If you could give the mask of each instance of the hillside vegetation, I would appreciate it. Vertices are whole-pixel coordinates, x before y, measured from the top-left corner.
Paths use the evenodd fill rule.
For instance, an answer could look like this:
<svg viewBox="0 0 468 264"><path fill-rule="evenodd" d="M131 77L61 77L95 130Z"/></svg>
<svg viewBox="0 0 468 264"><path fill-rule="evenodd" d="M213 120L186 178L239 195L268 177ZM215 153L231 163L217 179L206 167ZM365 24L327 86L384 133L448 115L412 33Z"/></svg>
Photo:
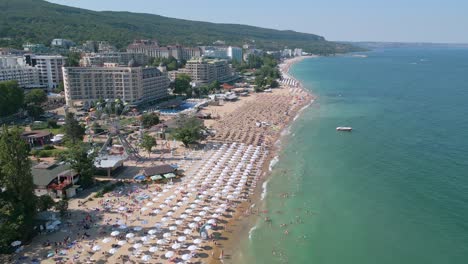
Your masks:
<svg viewBox="0 0 468 264"><path fill-rule="evenodd" d="M157 15L125 12L98 12L55 4L40 0L0 0L0 8L2 14L0 18L0 46L8 46L19 47L24 42L29 41L35 43L49 44L53 38L68 38L78 43L88 40L103 40L111 42L121 49L137 38L158 39L162 44L203 45L208 45L217 40L223 40L232 45L241 45L247 42L255 41L258 48L271 49L281 49L287 46L291 48L302 47L304 51L322 54L339 53L353 51L358 48L348 44L329 42L320 36L292 31L284 31L234 24L222 24L175 19Z"/></svg>

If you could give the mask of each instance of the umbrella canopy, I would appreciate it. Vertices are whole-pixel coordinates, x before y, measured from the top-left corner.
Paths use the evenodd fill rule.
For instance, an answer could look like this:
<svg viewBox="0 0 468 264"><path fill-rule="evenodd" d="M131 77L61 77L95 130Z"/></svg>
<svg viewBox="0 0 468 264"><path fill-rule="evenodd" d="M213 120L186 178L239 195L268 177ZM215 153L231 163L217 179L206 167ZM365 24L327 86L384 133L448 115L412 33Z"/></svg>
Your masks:
<svg viewBox="0 0 468 264"><path fill-rule="evenodd" d="M105 238L101 241L104 243L107 243L111 241L111 239L109 238Z"/></svg>
<svg viewBox="0 0 468 264"><path fill-rule="evenodd" d="M155 181L160 180L165 178L160 175L154 175L149 178L153 181Z"/></svg>
<svg viewBox="0 0 468 264"><path fill-rule="evenodd" d="M192 245L188 247L188 250L193 251L197 250L197 246L193 245Z"/></svg>
<svg viewBox="0 0 468 264"><path fill-rule="evenodd" d="M125 225L121 225L120 224L119 229L125 229L128 227Z"/></svg>
<svg viewBox="0 0 468 264"><path fill-rule="evenodd" d="M177 230L177 227L175 226L171 226L170 225L169 230L173 231Z"/></svg>
<svg viewBox="0 0 468 264"><path fill-rule="evenodd" d="M134 238L135 236L135 234L133 233L128 233L127 235L126 233L126 238Z"/></svg>
<svg viewBox="0 0 468 264"><path fill-rule="evenodd" d="M142 244L141 243L137 243L133 245L133 248L138 249L142 247Z"/></svg>
<svg viewBox="0 0 468 264"><path fill-rule="evenodd" d="M183 254L181 258L185 261L189 260L190 258L191 260L191 255L187 254L184 254L184 256Z"/></svg>
<svg viewBox="0 0 468 264"><path fill-rule="evenodd" d="M181 244L177 243L176 243L172 245L172 249L176 250L180 248L181 246Z"/></svg>
<svg viewBox="0 0 468 264"><path fill-rule="evenodd" d="M142 229L142 227L141 226L137 226L136 228L135 226L133 230L136 231L141 231Z"/></svg>
<svg viewBox="0 0 468 264"><path fill-rule="evenodd" d="M118 231L113 231L113 233L112 231L110 235L114 237L118 236L119 234L120 236L120 232Z"/></svg>
<svg viewBox="0 0 468 264"><path fill-rule="evenodd" d="M101 247L98 245L96 245L92 247L93 252L94 251L98 251L101 250Z"/></svg>
<svg viewBox="0 0 468 264"><path fill-rule="evenodd" d="M142 236L144 237L141 237L141 241L146 242L150 239L146 236Z"/></svg>
<svg viewBox="0 0 468 264"><path fill-rule="evenodd" d="M188 235L192 233L192 230L190 229L186 229L182 232L186 235Z"/></svg>
<svg viewBox="0 0 468 264"><path fill-rule="evenodd" d="M173 251L169 251L165 253L165 257L168 258L169 258L173 257L175 253Z"/></svg>
<svg viewBox="0 0 468 264"><path fill-rule="evenodd" d="M121 240L116 243L120 246L121 246L125 245L127 242L123 240Z"/></svg>
<svg viewBox="0 0 468 264"><path fill-rule="evenodd" d="M202 242L201 239L195 239L193 242L193 243L198 244L200 244Z"/></svg>
<svg viewBox="0 0 468 264"><path fill-rule="evenodd" d="M156 241L156 244L161 245L166 243L166 241L162 239L160 239Z"/></svg>
<svg viewBox="0 0 468 264"><path fill-rule="evenodd" d="M150 260L152 258L148 255L144 255L144 257L143 255L141 259L146 262Z"/></svg>
<svg viewBox="0 0 468 264"><path fill-rule="evenodd" d="M153 253L157 251L158 249L159 248L154 246L149 248L149 252Z"/></svg>
<svg viewBox="0 0 468 264"><path fill-rule="evenodd" d="M186 237L184 236L180 236L176 239L180 242L182 242L186 241Z"/></svg>
<svg viewBox="0 0 468 264"><path fill-rule="evenodd" d="M171 235L171 233L164 233L163 236L165 238L169 238Z"/></svg>
<svg viewBox="0 0 468 264"><path fill-rule="evenodd" d="M114 254L118 251L117 250L116 248L111 248L108 252L113 255Z"/></svg>
<svg viewBox="0 0 468 264"><path fill-rule="evenodd" d="M153 235L157 233L157 230L153 229L152 229L148 231L148 234Z"/></svg>

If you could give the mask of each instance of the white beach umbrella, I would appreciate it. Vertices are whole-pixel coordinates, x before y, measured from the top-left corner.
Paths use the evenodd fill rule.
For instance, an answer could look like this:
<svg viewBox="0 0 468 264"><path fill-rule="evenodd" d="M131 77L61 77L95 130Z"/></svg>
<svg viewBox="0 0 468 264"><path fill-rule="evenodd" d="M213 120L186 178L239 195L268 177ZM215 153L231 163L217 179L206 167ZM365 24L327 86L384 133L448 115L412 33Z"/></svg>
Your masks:
<svg viewBox="0 0 468 264"><path fill-rule="evenodd" d="M98 251L101 250L101 247L98 245L96 245L92 247L93 252L94 251Z"/></svg>
<svg viewBox="0 0 468 264"><path fill-rule="evenodd" d="M102 241L102 243L107 243L111 241L111 239L109 238L104 238Z"/></svg>
<svg viewBox="0 0 468 264"><path fill-rule="evenodd" d="M207 225L206 224L205 229L209 230L213 228L212 227L211 225Z"/></svg>
<svg viewBox="0 0 468 264"><path fill-rule="evenodd" d="M128 209L125 207L119 207L119 211L125 211Z"/></svg>
<svg viewBox="0 0 468 264"><path fill-rule="evenodd" d="M198 214L201 216L205 216L206 215L206 211L202 211Z"/></svg>
<svg viewBox="0 0 468 264"><path fill-rule="evenodd" d="M186 214L182 214L181 213L180 218L184 219L188 217L188 215Z"/></svg>
<svg viewBox="0 0 468 264"><path fill-rule="evenodd" d="M161 222L165 222L169 220L168 217L163 217L161 220Z"/></svg>
<svg viewBox="0 0 468 264"><path fill-rule="evenodd" d="M157 223L153 226L157 229L161 229L162 225L159 223Z"/></svg>
<svg viewBox="0 0 468 264"><path fill-rule="evenodd" d="M141 259L146 262L150 261L151 260L151 256L147 255L143 255Z"/></svg>
<svg viewBox="0 0 468 264"><path fill-rule="evenodd" d="M154 198L152 198L153 203L154 202L158 201L158 198L156 197Z"/></svg>
<svg viewBox="0 0 468 264"><path fill-rule="evenodd" d="M120 233L119 231L113 231L113 233L112 231L110 235L113 237L115 237L121 234Z"/></svg>
<svg viewBox="0 0 468 264"><path fill-rule="evenodd" d="M125 225L121 225L120 224L119 229L125 229L128 227Z"/></svg>
<svg viewBox="0 0 468 264"><path fill-rule="evenodd" d="M197 224L195 223L190 223L188 226L191 228L196 228L197 226Z"/></svg>
<svg viewBox="0 0 468 264"><path fill-rule="evenodd" d="M175 250L179 249L181 246L181 244L177 243L174 244L170 247Z"/></svg>
<svg viewBox="0 0 468 264"><path fill-rule="evenodd" d="M191 255L189 254L185 254L181 256L182 260L187 261L191 259Z"/></svg>
<svg viewBox="0 0 468 264"><path fill-rule="evenodd" d="M150 207L154 205L154 203L153 202L149 202L145 205L148 207Z"/></svg>
<svg viewBox="0 0 468 264"><path fill-rule="evenodd" d="M141 226L137 226L132 229L135 231L141 231L142 229L142 227Z"/></svg>
<svg viewBox="0 0 468 264"><path fill-rule="evenodd" d="M163 236L163 238L167 238L171 237L172 234L170 233L164 233Z"/></svg>
<svg viewBox="0 0 468 264"><path fill-rule="evenodd" d="M170 231L174 231L178 229L177 228L176 226L170 226L169 229Z"/></svg>
<svg viewBox="0 0 468 264"><path fill-rule="evenodd" d="M151 247L149 248L149 252L155 253L154 252L158 251L158 247L152 246L154 247Z"/></svg>
<svg viewBox="0 0 468 264"><path fill-rule="evenodd" d="M173 251L169 251L165 253L165 257L168 258L169 258L173 257L175 253Z"/></svg>
<svg viewBox="0 0 468 264"><path fill-rule="evenodd" d="M113 255L113 254L117 253L117 249L115 248L111 248L108 252L108 253Z"/></svg>
<svg viewBox="0 0 468 264"><path fill-rule="evenodd" d="M186 229L182 232L186 235L188 235L192 233L192 230L190 229Z"/></svg>
<svg viewBox="0 0 468 264"><path fill-rule="evenodd" d="M196 217L195 216L194 221L199 222L202 220L201 217Z"/></svg>
<svg viewBox="0 0 468 264"><path fill-rule="evenodd" d="M202 243L202 240L200 239L196 239L192 242L195 244L199 244Z"/></svg>
<svg viewBox="0 0 468 264"><path fill-rule="evenodd" d="M159 214L160 212L160 210L158 209L156 209L152 211L154 214Z"/></svg>
<svg viewBox="0 0 468 264"><path fill-rule="evenodd" d="M132 247L136 249L138 249L142 247L143 245L141 243L137 243L132 246Z"/></svg>
<svg viewBox="0 0 468 264"><path fill-rule="evenodd" d="M135 234L133 233L128 233L128 235L127 233L125 237L128 238L134 238L135 236Z"/></svg>
<svg viewBox="0 0 468 264"><path fill-rule="evenodd" d="M206 222L209 224L215 224L216 222L216 220L214 219L210 219L210 220Z"/></svg>
<svg viewBox="0 0 468 264"><path fill-rule="evenodd" d="M172 216L173 214L174 213L170 211L165 214L168 216Z"/></svg>
<svg viewBox="0 0 468 264"><path fill-rule="evenodd" d="M188 247L188 250L193 251L197 250L199 248L197 247L198 246L192 245Z"/></svg>
<svg viewBox="0 0 468 264"><path fill-rule="evenodd" d="M167 207L166 206L165 204L162 204L158 207L163 208Z"/></svg>
<svg viewBox="0 0 468 264"><path fill-rule="evenodd" d="M143 207L139 210L143 212L144 212L148 210L150 208L144 207Z"/></svg>
<svg viewBox="0 0 468 264"><path fill-rule="evenodd" d="M183 221L179 220L176 220L175 223L177 225L179 225L183 224Z"/></svg>
<svg viewBox="0 0 468 264"><path fill-rule="evenodd" d="M157 233L157 230L153 229L149 230L148 233L149 235L153 235Z"/></svg>
<svg viewBox="0 0 468 264"><path fill-rule="evenodd" d="M166 240L160 239L156 241L156 244L161 245L165 244L167 242L165 241Z"/></svg>
<svg viewBox="0 0 468 264"><path fill-rule="evenodd" d="M186 237L184 236L180 236L176 239L180 242L182 242L186 241Z"/></svg>
<svg viewBox="0 0 468 264"><path fill-rule="evenodd" d="M144 237L141 237L141 241L146 242L150 241L148 240L150 239L146 236L142 236Z"/></svg>
<svg viewBox="0 0 468 264"><path fill-rule="evenodd" d="M120 246L121 246L125 245L127 242L123 240L121 240L116 243Z"/></svg>

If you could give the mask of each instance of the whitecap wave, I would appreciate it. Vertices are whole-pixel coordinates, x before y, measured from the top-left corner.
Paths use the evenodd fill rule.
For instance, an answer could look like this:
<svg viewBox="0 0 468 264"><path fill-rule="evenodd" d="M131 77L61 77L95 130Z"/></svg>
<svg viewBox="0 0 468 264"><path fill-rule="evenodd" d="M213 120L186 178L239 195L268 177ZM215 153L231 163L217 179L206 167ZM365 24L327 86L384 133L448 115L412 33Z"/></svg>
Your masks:
<svg viewBox="0 0 468 264"><path fill-rule="evenodd" d="M249 240L252 240L252 235L253 231L254 231L257 229L257 225L256 225L250 229L249 232Z"/></svg>
<svg viewBox="0 0 468 264"><path fill-rule="evenodd" d="M278 162L279 160L279 156L275 156L270 162L269 167L269 171L272 171L274 167Z"/></svg>

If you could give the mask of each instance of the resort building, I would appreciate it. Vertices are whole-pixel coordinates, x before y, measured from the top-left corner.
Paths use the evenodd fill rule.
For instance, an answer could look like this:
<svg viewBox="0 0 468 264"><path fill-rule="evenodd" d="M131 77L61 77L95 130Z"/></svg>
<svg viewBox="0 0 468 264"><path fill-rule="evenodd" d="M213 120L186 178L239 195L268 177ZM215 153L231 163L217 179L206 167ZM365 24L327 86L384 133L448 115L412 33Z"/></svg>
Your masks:
<svg viewBox="0 0 468 264"><path fill-rule="evenodd" d="M38 69L39 75L39 84L45 86L50 90L57 87L63 80L62 67L65 66L66 58L60 55L25 55L25 60L27 64Z"/></svg>
<svg viewBox="0 0 468 264"><path fill-rule="evenodd" d="M235 60L238 62L242 62L243 60L243 52L242 48L237 47L229 46L227 50L227 55L230 59L231 60Z"/></svg>
<svg viewBox="0 0 468 264"><path fill-rule="evenodd" d="M176 79L178 74L186 74L191 77L192 81L196 85L200 85L209 84L213 82L213 81L228 82L235 78L235 76L228 63L226 60L212 59L203 59L199 59L191 60L187 61L185 68L170 72L171 81Z"/></svg>
<svg viewBox="0 0 468 264"><path fill-rule="evenodd" d="M39 74L38 69L33 67L27 66L15 66L11 67L0 67L0 81L7 81L16 80L21 88L27 89L38 88L40 87L39 82Z"/></svg>
<svg viewBox="0 0 468 264"><path fill-rule="evenodd" d="M58 47L68 49L73 46L75 46L75 43L73 41L66 39L53 39L51 43L51 46L54 47Z"/></svg>
<svg viewBox="0 0 468 264"><path fill-rule="evenodd" d="M84 55L80 61L80 66L85 67L91 67L96 66L100 67L107 63L113 63L117 64L121 66L128 66L131 61L133 65L142 66L146 66L149 62L149 58L146 54L138 53L116 52L107 52L105 53L91 53Z"/></svg>
<svg viewBox="0 0 468 264"><path fill-rule="evenodd" d="M155 58L166 58L173 57L178 60L188 60L192 58L201 56L201 48L183 47L178 45L165 47L159 46L158 42L154 40L137 40L130 44L127 48L127 53L138 53L145 54L150 57Z"/></svg>
<svg viewBox="0 0 468 264"><path fill-rule="evenodd" d="M296 57L304 55L303 54L303 50L301 49L298 48L294 49L293 55Z"/></svg>
<svg viewBox="0 0 468 264"><path fill-rule="evenodd" d="M80 103L84 106L89 106L91 102L101 99L119 99L134 104L138 104L167 97L169 85L170 81L166 73L163 73L154 67L122 67L115 64L106 63L103 67L67 67L63 69L64 75L65 98L67 106L73 106Z"/></svg>

